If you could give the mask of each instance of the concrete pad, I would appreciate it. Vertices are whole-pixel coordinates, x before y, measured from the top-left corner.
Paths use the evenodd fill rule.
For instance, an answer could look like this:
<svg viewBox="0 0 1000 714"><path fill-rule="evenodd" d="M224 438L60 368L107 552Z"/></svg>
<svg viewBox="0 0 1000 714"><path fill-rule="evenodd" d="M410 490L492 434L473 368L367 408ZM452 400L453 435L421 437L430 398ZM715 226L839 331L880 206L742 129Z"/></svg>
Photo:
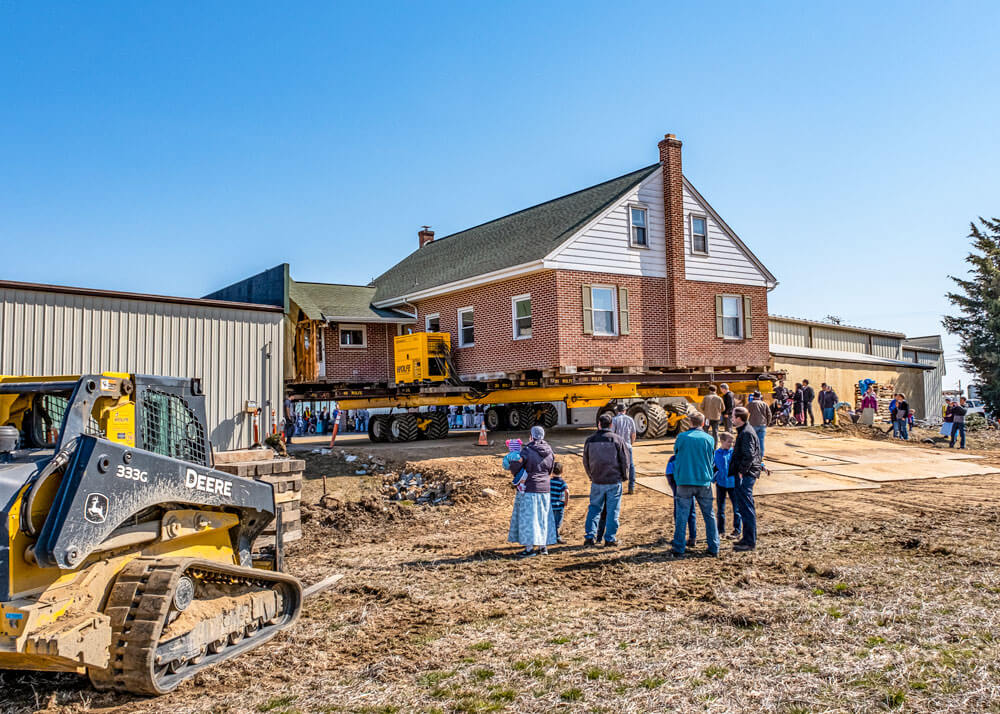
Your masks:
<svg viewBox="0 0 1000 714"><path fill-rule="evenodd" d="M766 495L843 490L854 490L880 488L877 484L846 478L839 477L809 469L774 472L758 479L754 491L755 495ZM648 476L635 479L638 484L669 496L672 492L665 476Z"/></svg>
<svg viewBox="0 0 1000 714"><path fill-rule="evenodd" d="M962 460L942 459L926 459L898 460L890 462L871 462L817 467L817 469L825 473L877 482L925 479L1000 473L1000 468L979 465Z"/></svg>

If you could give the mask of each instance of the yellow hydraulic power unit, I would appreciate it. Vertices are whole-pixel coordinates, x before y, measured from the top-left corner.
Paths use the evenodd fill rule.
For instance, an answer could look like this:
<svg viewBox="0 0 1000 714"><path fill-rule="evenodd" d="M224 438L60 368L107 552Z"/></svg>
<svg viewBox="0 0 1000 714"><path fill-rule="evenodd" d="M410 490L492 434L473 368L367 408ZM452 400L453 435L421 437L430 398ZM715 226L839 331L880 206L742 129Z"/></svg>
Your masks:
<svg viewBox="0 0 1000 714"><path fill-rule="evenodd" d="M394 343L395 365L395 380L397 384L407 384L423 382L441 382L449 379L450 343L450 334L443 332L424 332L397 336Z"/></svg>
<svg viewBox="0 0 1000 714"><path fill-rule="evenodd" d="M0 668L87 673L95 687L148 695L166 693L207 667L258 646L295 621L301 609L302 589L297 579L280 572L281 550L254 550L255 537L277 516L272 485L215 471L205 418L205 398L198 380L111 373L69 377L0 377Z"/></svg>

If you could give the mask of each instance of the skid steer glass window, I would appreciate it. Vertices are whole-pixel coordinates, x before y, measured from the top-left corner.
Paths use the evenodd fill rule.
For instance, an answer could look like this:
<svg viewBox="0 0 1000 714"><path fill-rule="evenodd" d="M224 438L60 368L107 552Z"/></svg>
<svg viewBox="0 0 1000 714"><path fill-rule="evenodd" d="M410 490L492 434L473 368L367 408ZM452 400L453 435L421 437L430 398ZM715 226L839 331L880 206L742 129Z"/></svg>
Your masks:
<svg viewBox="0 0 1000 714"><path fill-rule="evenodd" d="M32 441L40 447L53 448L58 440L69 399L67 395L41 394L34 399L33 408L33 426Z"/></svg>
<svg viewBox="0 0 1000 714"><path fill-rule="evenodd" d="M203 425L181 397L156 390L148 389L143 396L142 411L143 445L148 450L161 455L207 465L208 461L207 444Z"/></svg>

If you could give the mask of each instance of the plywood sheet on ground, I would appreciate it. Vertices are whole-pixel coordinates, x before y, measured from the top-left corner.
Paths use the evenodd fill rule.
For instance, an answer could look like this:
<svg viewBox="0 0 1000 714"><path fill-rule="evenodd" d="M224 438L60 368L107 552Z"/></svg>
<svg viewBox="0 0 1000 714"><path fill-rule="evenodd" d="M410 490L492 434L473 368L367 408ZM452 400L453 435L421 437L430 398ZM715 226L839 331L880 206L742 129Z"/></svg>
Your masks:
<svg viewBox="0 0 1000 714"><path fill-rule="evenodd" d="M991 474L1000 472L1000 468L981 465L962 460L935 458L924 458L920 459L899 459L889 462L871 462L817 467L821 472L842 476L880 482Z"/></svg>
<svg viewBox="0 0 1000 714"><path fill-rule="evenodd" d="M776 453L765 445L765 460L768 462L777 462L786 466L805 467L810 468L825 465L834 465L851 463L850 461L802 452L784 452L778 451Z"/></svg>
<svg viewBox="0 0 1000 714"><path fill-rule="evenodd" d="M755 495L767 495L839 490L853 490L879 488L878 484L840 477L809 469L802 470L774 472L758 480L754 490ZM665 476L648 476L636 479L638 484L667 495L673 495Z"/></svg>

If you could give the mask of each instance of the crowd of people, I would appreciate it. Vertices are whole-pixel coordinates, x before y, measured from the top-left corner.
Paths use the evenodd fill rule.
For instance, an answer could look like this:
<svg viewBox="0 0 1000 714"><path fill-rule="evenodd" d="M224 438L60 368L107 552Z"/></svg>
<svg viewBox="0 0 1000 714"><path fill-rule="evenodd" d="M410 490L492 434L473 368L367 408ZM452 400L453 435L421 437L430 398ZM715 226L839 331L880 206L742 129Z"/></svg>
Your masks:
<svg viewBox="0 0 1000 714"><path fill-rule="evenodd" d="M308 404L298 408L292 400L286 399L281 427L284 434L286 443L291 443L294 437L331 434L335 426L339 433L363 433L368 431L370 416L368 409L350 410L342 410L335 407L314 410Z"/></svg>
<svg viewBox="0 0 1000 714"><path fill-rule="evenodd" d="M757 543L757 524L753 487L764 469L761 437L771 410L757 392L746 407L736 405L726 385L720 386L721 396L714 389L707 398L711 419L701 412L688 413L689 427L678 436L665 470L674 497L674 528L670 552L678 558L697 544L696 503L704 522L708 555L717 556L722 537L734 540L734 552L755 550ZM529 443L509 439L503 466L512 473L515 497L507 541L522 545L521 558L547 554L550 545L566 542L560 533L569 492L559 463L540 425L531 428ZM583 445L583 466L591 484L584 526L584 546L595 547L603 541L605 547L617 546L623 495L634 493L635 471L632 448L636 432L634 421L625 412L625 405L619 405L616 415L600 414L597 431ZM733 513L733 530L726 534L726 499ZM759 429L752 422L754 417L765 420Z"/></svg>

